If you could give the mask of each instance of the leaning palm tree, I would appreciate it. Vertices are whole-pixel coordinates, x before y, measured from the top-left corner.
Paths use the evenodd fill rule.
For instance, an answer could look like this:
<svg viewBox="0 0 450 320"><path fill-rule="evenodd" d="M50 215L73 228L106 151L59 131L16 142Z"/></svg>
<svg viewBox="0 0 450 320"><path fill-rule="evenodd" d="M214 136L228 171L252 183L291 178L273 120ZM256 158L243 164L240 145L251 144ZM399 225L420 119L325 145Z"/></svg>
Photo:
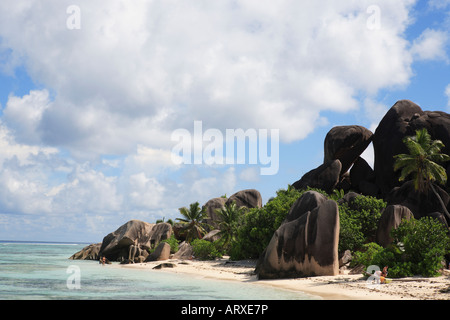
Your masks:
<svg viewBox="0 0 450 320"><path fill-rule="evenodd" d="M175 219L180 221L184 224L184 228L183 228L186 233L186 241L190 242L195 239L201 239L206 233L206 223L203 222L206 217L207 219L207 212L202 208L200 206L198 202L190 204L189 209L185 207L179 208L179 211L183 217Z"/></svg>
<svg viewBox="0 0 450 320"><path fill-rule="evenodd" d="M225 206L224 208L216 209L216 212L220 218L219 227L220 231L218 234L223 247L227 249L232 240L234 239L238 221L244 209L243 207L238 207L234 201L230 204Z"/></svg>
<svg viewBox="0 0 450 320"><path fill-rule="evenodd" d="M447 177L446 170L439 164L450 160L450 156L440 152L444 145L441 140L431 140L431 136L425 128L417 131L415 136L407 137L403 140L410 154L399 154L395 156L396 160L394 166L395 171L402 169L399 181L405 180L409 175L413 175L415 190L421 193L426 193L430 187L443 209L445 214L450 220L450 215L442 199L434 187L433 182L435 181L443 185L447 183Z"/></svg>

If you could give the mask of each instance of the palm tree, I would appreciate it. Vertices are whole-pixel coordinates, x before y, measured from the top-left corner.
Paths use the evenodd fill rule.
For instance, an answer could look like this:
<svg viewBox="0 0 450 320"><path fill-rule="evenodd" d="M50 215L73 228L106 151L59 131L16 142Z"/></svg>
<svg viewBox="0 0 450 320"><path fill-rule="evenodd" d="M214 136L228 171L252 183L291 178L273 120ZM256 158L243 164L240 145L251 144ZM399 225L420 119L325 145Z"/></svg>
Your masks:
<svg viewBox="0 0 450 320"><path fill-rule="evenodd" d="M439 183L445 185L447 181L447 177L446 170L439 164L450 160L450 156L440 152L444 145L441 140L432 140L430 135L425 128L416 131L416 135L411 137L407 137L403 140L410 154L399 154L395 156L396 160L394 166L395 171L402 169L399 181L405 180L409 175L413 175L415 190L424 193L428 192L429 187L438 199L446 215L450 220L450 215L443 201L433 185L434 180Z"/></svg>
<svg viewBox="0 0 450 320"><path fill-rule="evenodd" d="M206 217L207 219L207 212L202 208L200 206L198 202L190 204L189 209L185 207L179 208L179 211L183 217L175 219L178 220L185 224L184 229L186 232L186 241L190 242L195 239L201 239L206 232L206 223L203 222Z"/></svg>
<svg viewBox="0 0 450 320"><path fill-rule="evenodd" d="M230 243L234 238L238 220L242 213L244 209L243 207L239 208L236 204L236 202L232 202L231 204L225 206L224 208L216 209L216 211L220 218L219 227L220 231L218 234L222 242L223 248L228 248Z"/></svg>

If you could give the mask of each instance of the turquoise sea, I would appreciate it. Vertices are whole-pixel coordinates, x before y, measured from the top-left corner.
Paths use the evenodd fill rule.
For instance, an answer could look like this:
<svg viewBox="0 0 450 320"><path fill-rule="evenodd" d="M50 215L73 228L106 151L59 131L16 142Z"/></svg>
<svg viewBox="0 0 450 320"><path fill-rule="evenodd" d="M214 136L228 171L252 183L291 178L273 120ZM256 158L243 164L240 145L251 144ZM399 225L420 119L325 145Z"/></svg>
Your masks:
<svg viewBox="0 0 450 320"><path fill-rule="evenodd" d="M312 300L320 298L297 292L278 289L252 283L245 283L197 278L190 276L155 270L125 269L113 266L103 266L95 261L76 261L68 259L72 254L82 249L87 244L0 241L0 300L150 300Z"/></svg>

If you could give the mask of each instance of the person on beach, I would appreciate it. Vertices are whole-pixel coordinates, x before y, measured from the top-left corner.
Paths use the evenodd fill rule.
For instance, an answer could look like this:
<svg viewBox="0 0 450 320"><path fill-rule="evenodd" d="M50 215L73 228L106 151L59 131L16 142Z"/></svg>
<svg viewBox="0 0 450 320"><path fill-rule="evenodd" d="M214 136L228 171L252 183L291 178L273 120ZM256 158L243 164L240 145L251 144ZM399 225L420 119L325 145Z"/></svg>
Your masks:
<svg viewBox="0 0 450 320"><path fill-rule="evenodd" d="M385 283L386 282L386 278L388 273L387 269L389 268L386 266L385 266L382 271L380 277L380 281L381 283Z"/></svg>
<svg viewBox="0 0 450 320"><path fill-rule="evenodd" d="M106 260L104 256L103 255L102 260L102 264L104 267Z"/></svg>

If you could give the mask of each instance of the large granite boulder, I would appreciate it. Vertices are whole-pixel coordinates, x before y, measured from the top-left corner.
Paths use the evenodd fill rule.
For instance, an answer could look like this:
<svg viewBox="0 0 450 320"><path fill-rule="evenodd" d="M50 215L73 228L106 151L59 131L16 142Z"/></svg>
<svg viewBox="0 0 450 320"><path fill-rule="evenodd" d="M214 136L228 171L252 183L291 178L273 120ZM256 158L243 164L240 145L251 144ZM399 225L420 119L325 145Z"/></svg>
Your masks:
<svg viewBox="0 0 450 320"><path fill-rule="evenodd" d="M193 247L187 242L183 241L179 246L179 248L177 252L173 255L173 259L188 260L192 259L193 253Z"/></svg>
<svg viewBox="0 0 450 320"><path fill-rule="evenodd" d="M303 175L301 179L292 184L293 187L298 190L307 189L308 187L321 189L330 194L336 186L340 181L340 175L342 167L340 160L331 160L310 171Z"/></svg>
<svg viewBox="0 0 450 320"><path fill-rule="evenodd" d="M208 241L210 242L214 242L220 239L221 237L220 232L222 231L218 229L214 229L216 230L212 230L205 235L203 236L202 240Z"/></svg>
<svg viewBox="0 0 450 320"><path fill-rule="evenodd" d="M388 205L383 211L380 218L376 236L376 240L379 245L386 247L392 243L393 239L391 236L391 231L399 226L403 219L410 220L413 216L412 212L408 208L404 206L398 205Z"/></svg>
<svg viewBox="0 0 450 320"><path fill-rule="evenodd" d="M367 161L360 157L355 161L355 162L350 170L351 189L361 193L362 194L370 196L377 196L379 192L379 188L376 184L375 178L376 179L374 171L367 162Z"/></svg>
<svg viewBox="0 0 450 320"><path fill-rule="evenodd" d="M168 260L170 256L170 246L171 245L166 242L161 242L151 254L146 258L145 262Z"/></svg>
<svg viewBox="0 0 450 320"><path fill-rule="evenodd" d="M227 201L227 198L221 197L217 197L219 198L214 198L207 201L203 207L203 211L204 210L207 212L208 218L206 219L206 223L214 228L218 228L220 220L220 218L218 214L217 215L217 210L224 209Z"/></svg>
<svg viewBox="0 0 450 320"><path fill-rule="evenodd" d="M161 241L170 238L172 232L172 228L170 224L166 223L151 224L140 220L130 220L113 232L104 237L100 250L99 255L104 256L111 261L122 261L128 259L130 252L130 246L136 246L144 250L150 249L157 245Z"/></svg>
<svg viewBox="0 0 450 320"><path fill-rule="evenodd" d="M157 245L163 240L170 238L173 233L173 228L171 224L167 223L158 223L154 225L153 226L150 232L150 247L153 248Z"/></svg>
<svg viewBox="0 0 450 320"><path fill-rule="evenodd" d="M338 244L339 238L339 213L337 203L331 200L327 200L322 203L319 199L320 204L311 211L307 211L302 214L298 214L292 213L292 217L299 217L294 220L283 223L274 234L270 242L258 262L255 271L259 279L271 279L326 275L337 275L339 271ZM297 210L304 211L299 205Z"/></svg>
<svg viewBox="0 0 450 320"><path fill-rule="evenodd" d="M71 256L69 259L74 260L99 260L99 253L101 245L101 243L97 243L95 244L91 244L85 247Z"/></svg>
<svg viewBox="0 0 450 320"><path fill-rule="evenodd" d="M401 100L391 107L380 122L374 134L373 139L374 152L375 156L374 169L376 176L376 184L380 187L383 194L389 193L392 188L400 185L399 178L399 173L395 173L393 169L395 160L394 156L401 153L407 153L408 151L402 140L407 136L412 136L414 132L409 124L413 119L423 115L423 110L416 104L408 100Z"/></svg>
<svg viewBox="0 0 450 320"><path fill-rule="evenodd" d="M342 175L347 172L354 163L364 151L371 142L373 134L371 131L361 126L353 125L348 126L337 126L332 128L327 134L324 143L324 163L337 159L342 163L341 174Z"/></svg>
<svg viewBox="0 0 450 320"><path fill-rule="evenodd" d="M430 189L427 193L420 193L415 190L413 181L407 181L402 186L394 188L386 197L387 205L401 205L410 209L416 219L420 219L421 217L428 216L432 213L437 212L443 213L442 207L438 199ZM450 197L448 193L438 186L434 185L435 189L436 189L448 210L450 206Z"/></svg>
<svg viewBox="0 0 450 320"><path fill-rule="evenodd" d="M298 199L294 203L290 209L283 223L289 222L295 220L304 214L308 212L313 210L328 199L327 197L320 193L315 191L307 191Z"/></svg>
<svg viewBox="0 0 450 320"><path fill-rule="evenodd" d="M237 207L257 208L261 208L262 206L262 197L259 191L254 189L245 189L247 190L242 190L237 192L234 194L226 201L225 206L230 205L234 202L236 202Z"/></svg>
<svg viewBox="0 0 450 320"><path fill-rule="evenodd" d="M424 128L428 130L433 140L441 140L445 146L441 151L450 155L450 114L444 112L424 111L416 104L408 100L401 100L396 103L386 114L381 121L374 134L373 138L373 142L375 157L374 169L376 176L376 183L381 189L382 194L386 195L395 187L400 186L398 179L400 175L400 171L394 172L393 168L395 160L394 156L401 153L409 153L403 141L405 137L415 135L416 130ZM450 179L447 185L450 186Z"/></svg>

